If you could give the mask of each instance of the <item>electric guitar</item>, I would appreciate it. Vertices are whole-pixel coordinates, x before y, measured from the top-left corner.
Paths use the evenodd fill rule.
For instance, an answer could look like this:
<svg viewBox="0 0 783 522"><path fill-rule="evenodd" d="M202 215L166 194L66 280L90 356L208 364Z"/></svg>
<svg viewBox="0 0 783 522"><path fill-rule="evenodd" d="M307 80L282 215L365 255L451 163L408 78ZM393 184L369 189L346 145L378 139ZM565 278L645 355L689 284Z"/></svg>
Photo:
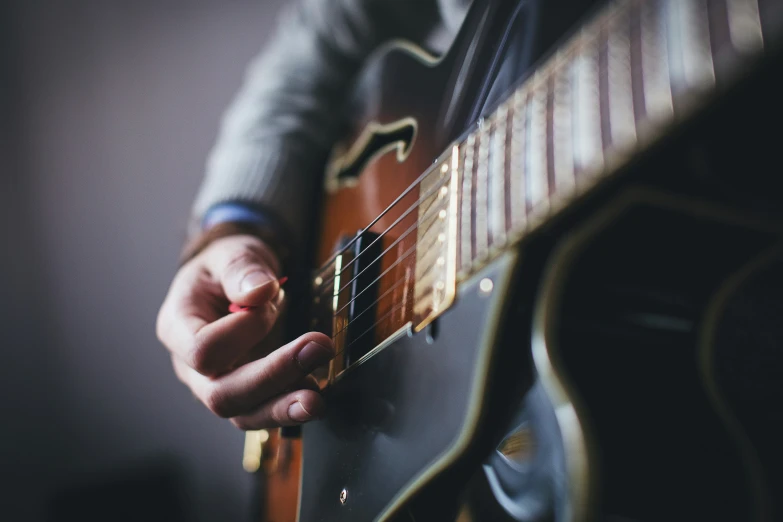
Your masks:
<svg viewBox="0 0 783 522"><path fill-rule="evenodd" d="M302 428L301 453L284 472L301 474L298 502L266 518L275 521L468 520L783 521L783 353L780 298L783 261L780 124L783 113L780 49L783 3L778 0L631 0L611 2L592 12L495 101L490 99L515 33L527 27L520 2L475 2L451 49L441 58L401 41L379 51L357 84L346 132L328 164L318 235L317 262L307 294L307 327L331 335L339 353L322 377L329 413Z"/></svg>

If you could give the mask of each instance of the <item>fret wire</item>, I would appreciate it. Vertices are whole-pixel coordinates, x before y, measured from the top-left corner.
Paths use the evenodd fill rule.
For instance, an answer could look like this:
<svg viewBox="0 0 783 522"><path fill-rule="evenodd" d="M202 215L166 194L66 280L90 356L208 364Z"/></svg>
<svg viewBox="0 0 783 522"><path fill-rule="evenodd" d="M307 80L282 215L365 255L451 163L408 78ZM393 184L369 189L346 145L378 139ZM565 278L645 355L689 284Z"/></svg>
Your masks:
<svg viewBox="0 0 783 522"><path fill-rule="evenodd" d="M490 244L495 248L505 244L506 212L506 176L507 172L506 163L507 122L509 111L509 103L504 103L497 111L490 137L489 164L489 201L488 206L490 222Z"/></svg>
<svg viewBox="0 0 783 522"><path fill-rule="evenodd" d="M638 1L632 1L629 7L629 63L631 74L631 86L634 116L638 134L640 125L644 119L645 106L646 102L644 94L644 82L642 76L643 72L641 59L642 53L642 40L641 36L642 14L642 7Z"/></svg>
<svg viewBox="0 0 783 522"><path fill-rule="evenodd" d="M630 17L627 9L622 9L612 21L608 29L607 42L607 77L608 97L610 101L608 105L610 137L611 146L617 149L624 149L636 144L636 125L633 104L633 93L631 85L630 44Z"/></svg>
<svg viewBox="0 0 783 522"><path fill-rule="evenodd" d="M489 139L491 130L491 126L484 122L484 124L479 126L477 133L478 147L478 163L476 171L475 190L475 252L474 259L481 260L485 259L488 254L488 237L489 233L488 214L488 200L489 194L488 179Z"/></svg>
<svg viewBox="0 0 783 522"><path fill-rule="evenodd" d="M473 261L477 256L477 217L476 213L477 205L476 199L478 170L479 160L478 156L479 138L474 132L473 136L474 140L471 146L472 162L472 167L468 174L471 179L471 192L468 199L469 205L469 212L471 224L470 233L470 240L472 257L467 260L469 270L472 270Z"/></svg>
<svg viewBox="0 0 783 522"><path fill-rule="evenodd" d="M552 191L557 195L583 173L598 174L624 160L623 149L637 145L637 133L659 123L672 123L682 107L689 109L688 99L715 85L714 50L710 41L710 4L705 0L667 0L649 2L630 0L603 13L565 46L570 60L566 65L551 59L513 95L514 111L505 104L489 118L494 124L469 135L463 150L466 157L456 175L463 175L456 195L460 210L458 235L461 275L471 270L471 261L495 240L495 230L509 230L518 237L527 223L526 209L539 218L554 208L549 200L548 174L552 173ZM755 1L724 0L726 4L727 23L738 54L758 49L762 43ZM499 201L503 201L504 213L500 216L494 214ZM631 15L639 17L638 25L631 29ZM752 31L747 36L738 35L736 31ZM498 183L498 171L502 171L502 183ZM751 20L755 25L751 28L744 27ZM588 30L598 36L587 38ZM585 179L584 190L590 188Z"/></svg>
<svg viewBox="0 0 783 522"><path fill-rule="evenodd" d="M757 0L726 0L727 20L731 42L734 48L741 53L748 53L757 51L763 48L763 43L762 30L758 2Z"/></svg>
<svg viewBox="0 0 783 522"><path fill-rule="evenodd" d="M598 66L598 49L594 41L581 32L582 44L577 55L573 71L575 78L574 100L575 108L574 112L573 139L574 164L578 183L581 175L595 173L599 171L603 164L603 150L601 136L601 123Z"/></svg>
<svg viewBox="0 0 783 522"><path fill-rule="evenodd" d="M543 97L545 101L544 117L545 125L546 161L547 196L550 204L551 205L556 189L555 156L554 143L555 138L554 133L554 78L555 74L554 71L547 76L544 84L546 89ZM557 55L552 60L556 61Z"/></svg>
<svg viewBox="0 0 783 522"><path fill-rule="evenodd" d="M669 78L672 91L672 101L675 102L675 95L683 88L684 68L683 59L681 51L683 45L679 19L678 6L683 0L663 0L662 4L665 15L664 14L665 25L667 29L666 34L667 39L666 44L669 66Z"/></svg>
<svg viewBox="0 0 783 522"><path fill-rule="evenodd" d="M706 6L703 0L664 0L668 30L667 35L668 39L667 44L670 68L670 82L673 94L673 100L676 111L678 103L687 103L687 99L696 94L698 90L711 87L715 81L711 54L708 30L705 25L706 19ZM701 18L702 24L696 23ZM690 93L684 97L683 93Z"/></svg>
<svg viewBox="0 0 783 522"><path fill-rule="evenodd" d="M536 207L534 212L538 213L545 210L549 205L548 197L541 198L542 181L540 176L536 179L526 175L525 168L517 169L522 175L513 175L509 174L509 189L510 189L514 179L523 178L525 185L530 185L522 187L523 196L528 195L524 198L528 203L525 205L513 205L510 213L512 216L511 223L506 224L510 228L518 228L510 226L514 222L513 215L513 208L526 210L518 213L516 223L523 223L527 221L527 211L526 207ZM482 248L482 252L484 251L483 247L484 239L481 234L477 234L476 229L473 228L473 223L471 223L471 242L464 241L467 234L465 224L468 220L467 214L464 210L465 199L464 188L470 186L473 197L476 197L475 191L486 192L477 187L471 176L463 176L463 182L461 186L463 192L460 202L462 213L459 225L460 237L464 238L460 243L460 258L461 272L464 272L467 266L466 255L468 250L475 250L475 252L471 251L471 254L477 255L479 249L474 247L474 242L477 242ZM536 92L540 92L540 89L545 88L547 80L544 74L551 74L552 70L555 66L551 60L543 66L540 73L538 73L531 83ZM475 152L474 147L465 147L469 150L466 154L465 171L470 167L469 171L473 173L476 164L481 162L472 161L475 157ZM526 158L532 156L535 164L541 167L547 164L545 155L535 151L533 154L523 154L525 160L522 165L529 163ZM482 221L482 225L486 220L486 210L482 211L481 206L473 205L472 212L478 212L477 218ZM413 188L417 183L414 183L391 205L384 211L385 215L399 200ZM485 199L483 192L478 199L478 204L484 203L483 208L489 207L487 200L491 196L488 192ZM520 134L529 134L529 120L532 118L526 118L528 124L528 128L522 127ZM418 183L420 182L435 171L427 171L419 178ZM532 108L537 108L537 96L531 96ZM576 47L577 42L569 42L565 48ZM544 140L539 136L537 141L548 141L546 138L546 133L544 130ZM358 258L365 251L361 251L359 255L354 258L350 263L356 262ZM488 226L486 225L481 227L483 231L488 231ZM530 145L526 143L523 149L530 149ZM531 136L529 141L535 140L536 136ZM512 194L521 192L517 191L509 190ZM472 134L468 141L476 138ZM329 266L325 266L323 270L328 270ZM533 113L533 120L538 113ZM513 155L509 162L513 163ZM518 92L525 88L527 86L523 86ZM515 140L512 137L512 147ZM545 161L535 161L543 158ZM419 200L416 204L419 204L423 201ZM516 113L527 111L514 111ZM323 287L328 289L328 284ZM513 127L513 123L509 123L509 125ZM343 252L347 250L347 248L343 248ZM468 254L467 259L472 258ZM538 170L536 172L540 173L542 171ZM372 222L377 222L378 218ZM506 221L505 216L502 220ZM389 230L388 228L382 235ZM483 140L486 141L486 135ZM479 157L479 160L484 159ZM524 193L532 193L533 194L526 194ZM504 225L503 229L507 228ZM547 186L548 189L548 181Z"/></svg>
<svg viewBox="0 0 783 522"><path fill-rule="evenodd" d="M473 189L472 184L473 174L475 137L472 134L468 136L465 146L465 158L463 164L463 185L462 196L461 225L461 245L460 243L461 255L460 259L461 265L460 270L466 273L470 271L470 267L472 260L472 220L473 206L471 202Z"/></svg>
<svg viewBox="0 0 783 522"><path fill-rule="evenodd" d="M457 189L456 199L457 215L454 217L456 225L456 236L454 239L455 243L454 247L455 253L455 266L457 274L461 274L462 260L462 249L463 217L464 182L465 154L466 145L464 142L459 144L458 151L459 160L457 166Z"/></svg>
<svg viewBox="0 0 783 522"><path fill-rule="evenodd" d="M513 205L512 186L513 152L512 148L513 144L514 118L515 120L516 105L514 101L515 97L511 97L505 104L505 124L503 146L503 157L502 161L503 167L503 217L504 221L503 232L503 240L505 244L508 240L508 235L513 226Z"/></svg>
<svg viewBox="0 0 783 522"><path fill-rule="evenodd" d="M710 26L709 22L707 0L691 0L680 3L682 37L684 45L682 49L683 55L683 62L688 86L694 91L712 87L715 81L715 75L710 38Z"/></svg>
<svg viewBox="0 0 783 522"><path fill-rule="evenodd" d="M608 69L609 53L608 46L609 48L608 36L603 28L596 36L597 66L599 104L598 102L599 109L601 132L601 142L604 158L610 157L609 150L612 142L611 140L610 117L609 112L610 108L609 97L609 74Z"/></svg>
<svg viewBox="0 0 783 522"><path fill-rule="evenodd" d="M573 193L575 184L572 140L572 122L571 93L570 74L574 61L570 59L563 63L555 73L553 84L553 138L555 182L556 192L555 196L559 199L570 197Z"/></svg>
<svg viewBox="0 0 783 522"><path fill-rule="evenodd" d="M670 119L673 112L673 104L669 73L669 62L667 50L667 38L665 22L665 13L663 5L658 2L642 2L640 6L641 14L641 47L643 94L645 106L645 122L651 125L657 125Z"/></svg>
<svg viewBox="0 0 783 522"><path fill-rule="evenodd" d="M538 86L532 90L529 100L529 116L527 120L527 134L525 159L526 163L526 184L528 216L534 215L539 216L545 215L548 210L549 194L547 160L548 150L546 111L546 82L538 81L534 82Z"/></svg>
<svg viewBox="0 0 783 522"><path fill-rule="evenodd" d="M512 230L521 232L525 228L527 210L526 183L525 156L527 116L527 90L521 89L516 92L513 99L514 107L514 112L512 121L510 182L511 220L510 226Z"/></svg>

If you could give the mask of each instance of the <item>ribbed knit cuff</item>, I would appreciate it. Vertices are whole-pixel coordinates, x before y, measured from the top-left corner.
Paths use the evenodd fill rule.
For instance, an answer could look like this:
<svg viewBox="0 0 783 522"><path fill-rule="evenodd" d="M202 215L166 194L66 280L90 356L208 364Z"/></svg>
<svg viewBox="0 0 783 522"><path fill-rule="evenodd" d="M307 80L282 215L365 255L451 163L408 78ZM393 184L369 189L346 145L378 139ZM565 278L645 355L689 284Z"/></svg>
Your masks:
<svg viewBox="0 0 783 522"><path fill-rule="evenodd" d="M215 225L190 239L185 245L180 257L180 265L184 265L205 249L212 242L220 238L236 235L251 235L261 239L275 259L270 259L270 266L280 275L288 273L291 261L291 252L277 234L271 229L257 226L250 223L224 222Z"/></svg>
<svg viewBox="0 0 783 522"><path fill-rule="evenodd" d="M295 243L301 241L305 227L310 216L309 209L313 193L319 182L314 173L313 158L301 153L295 154L284 142L259 145L245 144L237 146L217 145L207 162L207 174L194 204L191 233L198 233L206 212L220 204L229 202L246 204L269 212L279 220L287 233L293 237Z"/></svg>

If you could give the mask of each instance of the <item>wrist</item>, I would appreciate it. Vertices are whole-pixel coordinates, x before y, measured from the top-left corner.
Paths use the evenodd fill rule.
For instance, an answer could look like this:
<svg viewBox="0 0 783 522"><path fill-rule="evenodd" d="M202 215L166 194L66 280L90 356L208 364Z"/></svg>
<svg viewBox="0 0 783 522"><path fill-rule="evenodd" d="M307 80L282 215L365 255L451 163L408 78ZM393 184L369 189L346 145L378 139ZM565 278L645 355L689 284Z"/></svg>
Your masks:
<svg viewBox="0 0 783 522"><path fill-rule="evenodd" d="M183 248L180 258L180 265L185 264L218 239L233 236L246 235L255 237L261 240L272 258L269 265L280 275L287 269L292 252L276 228L264 222L248 221L229 221L213 222L189 239Z"/></svg>

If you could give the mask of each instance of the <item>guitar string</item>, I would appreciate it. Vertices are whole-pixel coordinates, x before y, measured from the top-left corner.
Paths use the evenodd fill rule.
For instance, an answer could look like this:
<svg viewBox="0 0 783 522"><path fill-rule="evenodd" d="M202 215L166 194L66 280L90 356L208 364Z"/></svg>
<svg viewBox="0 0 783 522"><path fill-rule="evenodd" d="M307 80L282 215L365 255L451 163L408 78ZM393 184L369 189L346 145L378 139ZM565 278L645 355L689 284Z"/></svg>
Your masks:
<svg viewBox="0 0 783 522"><path fill-rule="evenodd" d="M352 239L348 243L329 258L316 273L321 274L330 269L329 265L333 264L338 256L345 253L349 248L353 246L362 234L366 232L380 220L406 196L417 187L430 175L436 172L435 166L439 163L437 161L426 170L402 193L380 214L370 223L365 227Z"/></svg>
<svg viewBox="0 0 783 522"><path fill-rule="evenodd" d="M352 342L335 353L335 357L339 356L358 342L365 336L385 321L395 312L406 306L407 302L403 299L400 303L392 307L375 320L369 327L356 337L354 338ZM344 333L350 326L356 323L360 316L370 310L382 299L386 296L394 289L407 280L407 278L401 278L394 282L392 287L348 322L339 330L332 335L333 341L336 341L339 335ZM353 302L364 292L370 288L377 282L396 265L404 259L413 254L416 247L421 245L415 244L389 267L386 271L370 283L336 312L332 316L333 320L341 310L343 310ZM430 192L415 203L412 207L418 207L436 190L450 180L449 176L436 185ZM410 233L412 228L421 223L417 223L403 234L403 236L393 243L392 247L398 243L400 239ZM371 264L376 262L386 254L391 248L387 248L379 257L373 260ZM434 208L438 210L447 205L449 202L448 200ZM430 273L433 267L429 266L422 275L422 280L425 275ZM424 251L425 256L432 251L430 244ZM382 237L385 234L398 223L396 221L392 226L381 234ZM432 228L431 224L422 236L426 236ZM337 292L338 296L350 283L350 282ZM412 208L406 211L406 216L412 209ZM359 255L365 252L366 249L361 251ZM422 223L426 218L421 218ZM324 270L328 269L330 267L325 267ZM356 280L355 276L351 281ZM390 210L388 207L385 212Z"/></svg>
<svg viewBox="0 0 783 522"><path fill-rule="evenodd" d="M353 277L342 287L336 292L332 291L334 296L338 296L363 274L386 255L395 246L414 231L419 229L419 225L436 216L436 214L432 214L427 217L426 213L420 220L420 221L413 224L384 251L357 274ZM424 230L423 236L427 234L432 229L432 224ZM445 204L435 207L435 210L441 210ZM318 295L321 296L326 292L323 287ZM341 268L341 275L345 270ZM430 207L428 211L432 209L434 207Z"/></svg>
<svg viewBox="0 0 783 522"><path fill-rule="evenodd" d="M373 226L389 212L406 196L415 188L422 183L425 178L437 171L434 166L439 164L437 159L432 166L426 170L401 194L380 214L369 224L365 227L343 247L330 257L315 273L321 275L329 270L339 255L343 254L356 243L363 233L367 232ZM583 42L575 44L575 48L580 50L588 46L599 38L592 38L587 42ZM521 91L531 89L530 82L525 81L519 88L515 89L514 94ZM607 23L606 20L600 19L595 22L600 28ZM367 249L363 249L356 257L357 259ZM458 146L462 147L464 142ZM387 230L381 236L389 231ZM512 99L513 95L508 98ZM421 203L421 199L417 203Z"/></svg>
<svg viewBox="0 0 783 522"><path fill-rule="evenodd" d="M374 301L358 314L351 319L343 328L336 332L332 334L333 341L338 335L344 331L351 325L355 323L359 318L361 316L370 310L385 297L391 292L397 288L402 283L406 281L406 278L399 278L394 284L393 286L388 289Z"/></svg>
<svg viewBox="0 0 783 522"><path fill-rule="evenodd" d="M341 271L358 262L362 255L366 253L375 243L379 241L392 230L406 217L417 208L445 184L451 178L446 178L437 183L428 191L416 201L400 216L376 238L343 267L342 266ZM316 273L322 274L327 270L332 269L332 273L327 279L322 281L314 291L315 295L321 296L327 291L333 291L331 283L333 282L336 276L332 267L326 266ZM344 249L338 253L330 263L335 261L334 260L346 250ZM371 265L386 253L386 250L381 255L367 266ZM365 232L372 224L360 232L357 236ZM384 212L388 212L391 208L387 208Z"/></svg>
<svg viewBox="0 0 783 522"><path fill-rule="evenodd" d="M353 297L344 305L339 309L333 313L333 318L334 317L341 312L348 306L361 296L364 292L370 289L374 284L378 282L399 263L413 254L418 245L415 244L407 250L391 265L387 269L368 284L357 294ZM359 315L364 312L378 302L379 298L362 311ZM421 277L428 274L430 269L428 268ZM431 226L425 233L429 232ZM339 294L335 296L339 298ZM349 326L350 323L345 326Z"/></svg>
<svg viewBox="0 0 783 522"><path fill-rule="evenodd" d="M390 309L380 317L369 327L357 337L347 346L335 353L335 357L340 355L343 353L359 341L359 339L371 331L385 320L393 313L406 305L406 301L402 301L397 305ZM353 320L349 321L342 329L332 336L332 340L334 341L340 333L344 332L350 325L355 323L358 316L355 316ZM393 287L396 287L401 282L405 281L405 278L399 278ZM361 312L362 314L373 307L371 305ZM384 294L388 294L388 290L387 292ZM381 299L379 298L376 302Z"/></svg>
<svg viewBox="0 0 783 522"><path fill-rule="evenodd" d="M402 278L398 279L391 288L390 288L380 296L346 324L337 333L333 333L331 337L333 341L337 338L337 336L357 321L360 316L372 309L372 307L402 283L407 281L407 278ZM385 317L384 315L376 320L370 328L377 326ZM433 267L429 266L422 275L423 278L430 273ZM336 313L332 318L336 317Z"/></svg>
<svg viewBox="0 0 783 522"><path fill-rule="evenodd" d="M342 354L347 350L348 350L360 340L363 336L372 331L378 325L382 322L389 316L404 306L406 304L403 302L400 303L388 311L374 322L373 325L368 328L355 338L352 342L335 353L334 357L340 356Z"/></svg>
<svg viewBox="0 0 783 522"><path fill-rule="evenodd" d="M409 228L378 256L373 260L363 269L357 274L335 293L331 289L332 295L339 295L352 283L373 265L391 251L391 249L415 230L418 230L419 225L432 218L433 214L427 215L425 210L425 213L418 222L412 224ZM322 296L330 288L322 288L319 294L316 295ZM344 273L346 268L351 265L348 263L345 268L341 268L340 274ZM424 234L428 233L431 227L430 227L425 230ZM429 210L433 207L430 207L426 210ZM440 210L439 206L436 210Z"/></svg>
<svg viewBox="0 0 783 522"><path fill-rule="evenodd" d="M355 338L353 342L335 354L337 355L335 356L339 355L349 348L355 344L358 340L369 332L384 320L386 319L386 317L401 307L405 304L404 302L390 310L381 317L369 328L363 332L356 338ZM391 206L384 211L384 214L390 210L390 208L394 206L397 202L396 200ZM338 252L330 262L334 262L332 261L337 258ZM403 195L410 191L414 187L409 187L409 189ZM325 267L324 267L323 271L328 270L329 266ZM338 333L338 334L345 330L345 328L339 332ZM377 218L373 223L373 224L377 222ZM341 253L345 251L347 249L344 249L344 250L339 253ZM368 227L364 229L366 231L369 227L368 225ZM351 242L355 242L356 238ZM417 183L421 182L420 181L420 180L416 182ZM581 44L579 47L583 47ZM399 281L395 284L395 285L399 283ZM363 251L359 253L361 254ZM400 199L399 197L398 200ZM380 215L379 218L381 217ZM346 327L348 326L347 324Z"/></svg>
<svg viewBox="0 0 783 522"><path fill-rule="evenodd" d="M333 314L334 317L357 299L365 292L371 288L376 283L380 280L401 262L416 252L417 245L414 244L398 258L382 273L366 286L356 295L348 301L345 305L335 312ZM369 305L370 308L372 305Z"/></svg>
<svg viewBox="0 0 783 522"><path fill-rule="evenodd" d="M338 336L358 321L359 317L368 311L373 309L373 306L379 302L402 283L409 281L405 276L396 280L393 285L380 296L357 315L346 323L340 330L331 335L332 341L336 340ZM348 346L336 353L335 356L340 354L354 344L361 337L376 326L385 320L393 311L398 310L407 303L404 302L392 309L387 311L384 315L376 319L374 323ZM429 266L422 275L422 278L426 277L431 271L434 266ZM411 248L402 258L408 257L412 252ZM341 309L343 309L356 299L354 298ZM333 320L339 311L332 316ZM378 281L380 277L374 281L371 285Z"/></svg>

